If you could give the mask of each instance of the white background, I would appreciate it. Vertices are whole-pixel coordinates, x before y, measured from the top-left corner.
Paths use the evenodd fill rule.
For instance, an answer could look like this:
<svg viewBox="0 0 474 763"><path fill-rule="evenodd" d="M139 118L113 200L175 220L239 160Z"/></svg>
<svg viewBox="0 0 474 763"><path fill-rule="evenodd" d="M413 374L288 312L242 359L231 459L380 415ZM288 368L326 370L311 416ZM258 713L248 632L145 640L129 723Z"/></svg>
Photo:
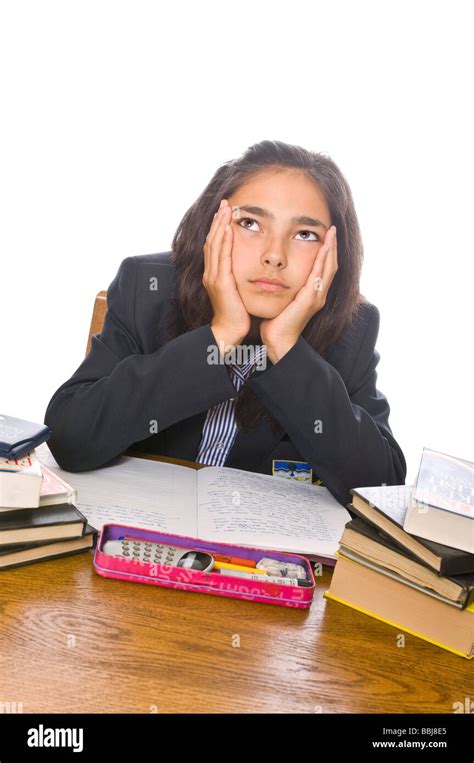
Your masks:
<svg viewBox="0 0 474 763"><path fill-rule="evenodd" d="M0 224L2 337L0 411L40 422L53 392L72 375L84 357L94 297L110 283L124 257L168 250L180 219L222 162L235 158L261 139L276 139L328 153L344 173L352 189L364 239L365 255L361 292L380 309L378 386L391 404L390 425L408 460L407 485L414 481L423 445L473 461L473 198L472 47L471 2L324 2L244 0L238 3L131 1L0 2Z"/></svg>

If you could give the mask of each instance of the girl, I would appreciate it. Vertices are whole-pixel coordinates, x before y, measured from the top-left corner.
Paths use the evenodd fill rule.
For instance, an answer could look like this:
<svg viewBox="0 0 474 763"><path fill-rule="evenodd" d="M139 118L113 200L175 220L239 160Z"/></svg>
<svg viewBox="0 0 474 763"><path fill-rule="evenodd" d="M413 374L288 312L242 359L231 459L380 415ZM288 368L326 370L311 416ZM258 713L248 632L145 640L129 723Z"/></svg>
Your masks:
<svg viewBox="0 0 474 763"><path fill-rule="evenodd" d="M350 189L338 166L327 156L281 142L265 140L249 148L240 158L223 164L184 216L173 239L171 252L125 258L108 290L108 308L102 332L92 338L91 351L73 375L53 394L44 419L53 432L48 444L58 464L67 471L83 471L103 466L129 449L271 474L284 470L326 486L343 505L351 501L350 488L382 484L405 484L406 462L388 423L390 408L386 398L376 387L378 309L360 294L359 283L363 252L361 235Z"/></svg>

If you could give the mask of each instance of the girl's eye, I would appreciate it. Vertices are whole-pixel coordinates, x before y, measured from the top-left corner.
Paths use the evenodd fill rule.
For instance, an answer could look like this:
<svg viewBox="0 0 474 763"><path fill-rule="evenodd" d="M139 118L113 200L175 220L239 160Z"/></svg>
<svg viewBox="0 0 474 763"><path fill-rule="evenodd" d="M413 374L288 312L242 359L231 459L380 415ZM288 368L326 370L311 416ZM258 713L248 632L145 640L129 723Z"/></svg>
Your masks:
<svg viewBox="0 0 474 763"><path fill-rule="evenodd" d="M247 230L251 230L242 224L248 222L254 223L258 224L257 221L251 218L242 218L242 219L238 221L238 223L239 225Z"/></svg>
<svg viewBox="0 0 474 763"><path fill-rule="evenodd" d="M315 239L311 239L307 238L303 240L310 241L319 241L320 239L319 235L317 234L313 231L309 231L309 230L306 231L302 230L304 231L299 231L299 233L303 233L315 235L313 236L317 237Z"/></svg>
<svg viewBox="0 0 474 763"><path fill-rule="evenodd" d="M312 239L308 238L302 239L310 242L320 241L319 235L313 231L307 230L303 230L298 232L298 234L303 233L307 234L311 234L316 237ZM251 230L252 229L242 224L247 222L254 223L258 224L258 222L252 218L243 218L237 222L242 227L247 230Z"/></svg>

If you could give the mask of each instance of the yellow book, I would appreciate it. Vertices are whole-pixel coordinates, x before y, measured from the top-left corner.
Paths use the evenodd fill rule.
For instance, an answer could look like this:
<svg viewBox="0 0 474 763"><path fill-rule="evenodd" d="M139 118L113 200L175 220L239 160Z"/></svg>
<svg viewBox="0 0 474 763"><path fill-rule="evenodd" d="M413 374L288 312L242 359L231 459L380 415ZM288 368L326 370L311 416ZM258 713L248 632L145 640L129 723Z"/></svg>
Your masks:
<svg viewBox="0 0 474 763"><path fill-rule="evenodd" d="M334 570L330 587L324 596L412 635L467 659L474 657L474 619L470 617L474 612L474 602L463 610L398 581L364 565L343 556L337 552L338 561Z"/></svg>

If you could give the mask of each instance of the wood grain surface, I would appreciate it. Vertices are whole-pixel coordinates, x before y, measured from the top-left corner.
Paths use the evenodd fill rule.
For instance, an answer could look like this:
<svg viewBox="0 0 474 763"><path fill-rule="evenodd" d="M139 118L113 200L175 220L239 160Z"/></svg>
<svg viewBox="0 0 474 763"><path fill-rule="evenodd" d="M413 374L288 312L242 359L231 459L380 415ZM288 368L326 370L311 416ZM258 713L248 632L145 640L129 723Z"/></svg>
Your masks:
<svg viewBox="0 0 474 763"><path fill-rule="evenodd" d="M453 705L474 697L474 663L405 633L405 646L399 646L399 630L322 597L330 583L332 568L323 566L311 608L304 610L104 578L92 569L93 551L0 572L0 708L21 707L23 713L204 713L453 713ZM143 457L200 468L203 464L141 453Z"/></svg>
<svg viewBox="0 0 474 763"><path fill-rule="evenodd" d="M474 696L473 663L408 635L404 648L397 646L397 630L321 596L331 580L328 567L318 579L314 602L308 611L102 578L92 568L92 550L81 554L0 572L0 702L22 703L23 713L52 712L161 712L306 713L453 712L453 704Z"/></svg>

